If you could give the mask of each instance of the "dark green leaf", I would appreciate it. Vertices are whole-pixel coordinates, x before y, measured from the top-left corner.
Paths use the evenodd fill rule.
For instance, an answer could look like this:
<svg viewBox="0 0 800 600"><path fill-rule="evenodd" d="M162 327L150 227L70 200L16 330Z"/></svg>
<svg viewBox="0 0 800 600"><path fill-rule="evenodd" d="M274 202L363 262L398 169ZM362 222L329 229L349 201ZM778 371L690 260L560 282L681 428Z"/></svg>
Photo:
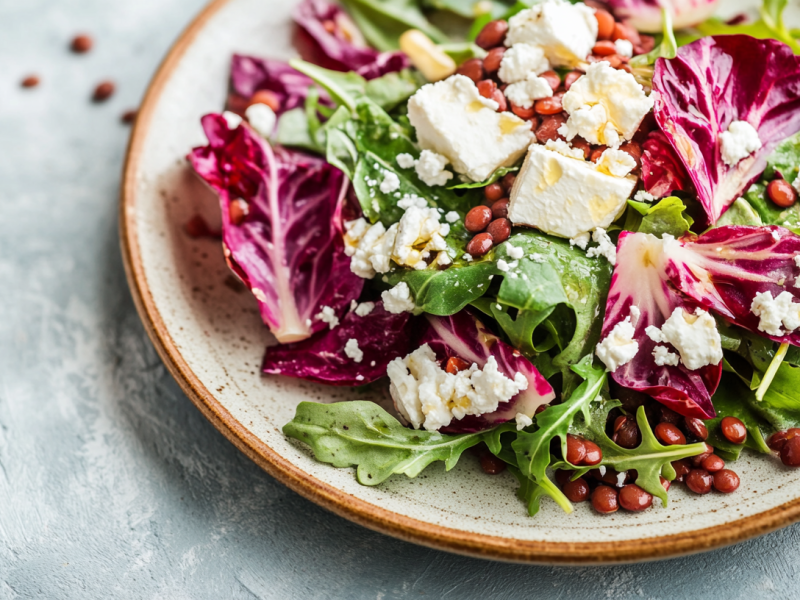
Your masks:
<svg viewBox="0 0 800 600"><path fill-rule="evenodd" d="M718 220L714 227L719 227L729 225L734 225L757 226L763 225L761 218L754 208L745 199L740 197L729 208Z"/></svg>
<svg viewBox="0 0 800 600"><path fill-rule="evenodd" d="M781 142L767 159L767 166L762 176L762 180L769 181L775 177L776 170L791 184L798 175L800 168L800 133L795 135Z"/></svg>
<svg viewBox="0 0 800 600"><path fill-rule="evenodd" d="M449 435L406 428L382 408L369 401L353 401L330 404L303 402L298 405L295 418L283 427L284 434L310 445L317 459L337 467L357 466L357 480L364 485L377 485L393 474L403 474L413 478L432 462L444 460L447 471L454 467L463 451L483 441L485 433Z"/></svg>
<svg viewBox="0 0 800 600"><path fill-rule="evenodd" d="M644 55L640 55L633 57L630 61L631 67L636 68L649 66L654 64L658 58L673 59L677 54L678 46L673 29L671 8L662 8L661 12L662 22L662 38L660 43L654 47L652 51Z"/></svg>
<svg viewBox="0 0 800 600"><path fill-rule="evenodd" d="M676 197L666 197L654 205L632 200L627 201L629 205L634 211L629 210L625 226L626 230L652 234L659 237L665 233L678 237L687 231L693 223L693 219L685 213L686 207L682 200Z"/></svg>
<svg viewBox="0 0 800 600"><path fill-rule="evenodd" d="M766 453L770 452L764 440L761 427L767 427L759 414L750 407L755 400L755 394L738 379L724 372L720 384L712 399L713 404L717 414L717 418L705 422L709 432L708 443L715 448L715 451L727 460L736 460L745 446L759 452ZM732 444L721 434L720 423L725 416L731 416L740 419L746 426L748 434L745 444Z"/></svg>
<svg viewBox="0 0 800 600"><path fill-rule="evenodd" d="M445 43L449 40L444 33L432 25L420 9L418 3L413 0L343 0L343 4L369 43L380 51L389 51L399 49L399 38L401 34L410 29L417 29L424 33L436 43Z"/></svg>
<svg viewBox="0 0 800 600"><path fill-rule="evenodd" d="M513 166L515 167L501 167L494 171L485 181L479 182L469 182L456 184L448 187L450 189L463 189L482 188L498 180L508 173L518 171L519 167Z"/></svg>

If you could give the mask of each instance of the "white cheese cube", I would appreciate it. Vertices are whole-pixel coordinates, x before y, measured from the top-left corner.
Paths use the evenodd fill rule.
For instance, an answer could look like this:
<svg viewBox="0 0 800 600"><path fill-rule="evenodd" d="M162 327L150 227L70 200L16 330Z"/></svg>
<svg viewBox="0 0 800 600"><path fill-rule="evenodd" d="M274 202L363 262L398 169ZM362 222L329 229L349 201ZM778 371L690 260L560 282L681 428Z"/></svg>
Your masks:
<svg viewBox="0 0 800 600"><path fill-rule="evenodd" d="M547 58L553 66L572 66L585 59L595 44L598 30L597 21L594 15L594 10L582 3L572 4L564 0L545 0L545 1L521 12L509 19L509 28L504 45L511 47L519 43L523 43L541 46L544 50Z"/></svg>
<svg viewBox="0 0 800 600"><path fill-rule="evenodd" d="M508 217L514 224L532 226L550 234L566 238L572 238L599 227L606 228L621 214L636 184L636 177L615 177L598 171L594 163L568 157L537 144L532 144L511 192Z"/></svg>
<svg viewBox="0 0 800 600"><path fill-rule="evenodd" d="M424 149L430 150L446 157L457 172L465 175L473 181L483 181L499 167L513 165L523 154L534 137L529 124L510 112L496 113L497 102L481 97L473 80L461 75L454 75L446 80L422 86L408 102L408 114L411 124L415 127L419 144Z"/></svg>

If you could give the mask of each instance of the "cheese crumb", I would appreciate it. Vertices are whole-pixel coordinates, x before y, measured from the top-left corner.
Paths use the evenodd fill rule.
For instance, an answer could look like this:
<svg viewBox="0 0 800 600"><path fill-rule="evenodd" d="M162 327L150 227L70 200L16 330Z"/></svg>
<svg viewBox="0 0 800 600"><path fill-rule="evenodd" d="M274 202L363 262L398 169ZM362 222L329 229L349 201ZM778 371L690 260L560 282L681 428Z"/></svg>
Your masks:
<svg viewBox="0 0 800 600"><path fill-rule="evenodd" d="M276 114L272 108L265 104L257 103L249 106L245 111L245 115L251 127L263 138L269 139L275 127L277 120Z"/></svg>
<svg viewBox="0 0 800 600"><path fill-rule="evenodd" d="M536 76L550 69L549 63L545 56L545 52L540 46L524 43L518 43L506 51L503 55L497 76L505 83L512 83L524 81L532 74Z"/></svg>
<svg viewBox="0 0 800 600"><path fill-rule="evenodd" d="M721 133L719 136L723 161L729 166L735 165L755 151L762 147L762 143L756 130L751 124L745 121L732 121L728 127L727 131Z"/></svg>
<svg viewBox="0 0 800 600"><path fill-rule="evenodd" d="M444 168L449 162L447 158L429 150L423 150L415 165L415 169L418 176L426 185L433 186L444 186L454 175Z"/></svg>
<svg viewBox="0 0 800 600"><path fill-rule="evenodd" d="M345 354L355 362L357 363L361 363L363 359L363 351L359 348L357 340L351 337L346 343L344 349Z"/></svg>
<svg viewBox="0 0 800 600"><path fill-rule="evenodd" d="M445 220L449 223L454 223L460 220L460 215L455 211L449 211L445 216Z"/></svg>
<svg viewBox="0 0 800 600"><path fill-rule="evenodd" d="M509 264L503 259L499 259L496 264L496 265L498 269L499 270L503 272L508 272L510 268Z"/></svg>
<svg viewBox="0 0 800 600"><path fill-rule="evenodd" d="M584 232L574 237L569 239L570 246L578 246L581 250L585 250L591 238L591 234L588 232Z"/></svg>
<svg viewBox="0 0 800 600"><path fill-rule="evenodd" d="M654 326L648 326L645 330L646 335L656 343L669 343L679 351L681 363L689 370L695 370L708 365L716 365L722 360L723 356L720 336L714 319L707 311L697 308L694 315L687 313L680 307L676 307L671 315L660 329Z"/></svg>
<svg viewBox="0 0 800 600"><path fill-rule="evenodd" d="M520 373L516 373L513 380L499 371L498 364L494 356L490 356L481 370L475 363L468 369L455 374L448 373L441 368L433 351L427 343L404 358L396 358L389 363L387 371L390 381L390 392L398 411L416 429L422 427L429 431L435 431L450 424L453 419L461 419L468 415L479 415L495 412L501 402L506 402L528 387L528 379Z"/></svg>
<svg viewBox="0 0 800 600"><path fill-rule="evenodd" d="M400 188L400 182L399 178L396 173L389 171L385 172L383 181L381 183L379 188L381 192L387 194L395 191Z"/></svg>
<svg viewBox="0 0 800 600"><path fill-rule="evenodd" d="M531 107L536 100L553 96L552 88L546 79L532 75L528 79L510 84L506 88L504 93L509 102L515 106L526 109Z"/></svg>
<svg viewBox="0 0 800 600"><path fill-rule="evenodd" d="M798 193L799 195L800 193L800 172L797 177L793 180L792 184L791 184Z"/></svg>
<svg viewBox="0 0 800 600"><path fill-rule="evenodd" d="M321 306L321 312L316 315L317 319L328 324L331 330L339 325L339 320L334 311L332 307L326 306Z"/></svg>
<svg viewBox="0 0 800 600"><path fill-rule="evenodd" d="M800 268L800 254L796 255L793 259L795 264L798 268Z"/></svg>
<svg viewBox="0 0 800 600"><path fill-rule="evenodd" d="M394 287L381 293L381 297L383 301L385 310L390 313L395 314L400 314L404 312L413 312L416 307L412 298L408 285L404 282L400 282Z"/></svg>
<svg viewBox="0 0 800 600"><path fill-rule="evenodd" d="M532 418L522 413L517 413L515 417L516 425L516 430L520 431L525 428L531 426L533 422Z"/></svg>
<svg viewBox="0 0 800 600"><path fill-rule="evenodd" d="M521 259L524 255L524 250L520 247L514 247L510 242L506 244L506 251L509 257L517 260Z"/></svg>
<svg viewBox="0 0 800 600"><path fill-rule="evenodd" d="M641 202L653 202L658 199L653 195L643 190L638 190L634 196L634 200Z"/></svg>
<svg viewBox="0 0 800 600"><path fill-rule="evenodd" d="M652 109L654 102L653 98L646 95L642 87L631 74L621 70L613 69L607 61L590 64L585 75L577 79L563 97L562 106L569 115L567 122L559 128L559 132L570 140L579 135L592 144L600 144L615 148L624 140L630 140L637 130L643 119Z"/></svg>
<svg viewBox="0 0 800 600"><path fill-rule="evenodd" d="M225 111L221 114L225 120L227 124L228 128L232 130L237 128L243 121L242 117L235 113L230 111Z"/></svg>
<svg viewBox="0 0 800 600"><path fill-rule="evenodd" d="M374 302L365 302L358 305L354 311L357 316L363 317L369 314L374 310L375 304Z"/></svg>
<svg viewBox="0 0 800 600"><path fill-rule="evenodd" d="M629 58L633 56L633 44L628 40L623 39L619 39L614 42L616 53L620 56Z"/></svg>
<svg viewBox="0 0 800 600"><path fill-rule="evenodd" d="M617 177L626 177L636 166L636 162L632 156L626 152L617 149L607 148L601 155L596 164L596 169L600 172Z"/></svg>
<svg viewBox="0 0 800 600"><path fill-rule="evenodd" d="M568 143L562 140L548 140L545 145L545 149L557 152L561 155L583 161L585 160L584 152L580 149L571 147Z"/></svg>
<svg viewBox="0 0 800 600"><path fill-rule="evenodd" d="M773 298L771 292L767 291L756 294L751 304L751 312L760 318L758 329L770 335L778 337L786 335L782 327L791 332L800 327L800 303L793 303L794 296L787 291L781 292L777 297Z"/></svg>
<svg viewBox="0 0 800 600"><path fill-rule="evenodd" d="M403 169L409 169L415 166L416 161L412 155L407 153L402 153L397 155L396 160L399 167Z"/></svg>
<svg viewBox="0 0 800 600"><path fill-rule="evenodd" d="M654 347L653 354L656 366L663 366L667 365L672 366L678 366L679 362L679 356L671 351L665 346L658 345Z"/></svg>
<svg viewBox="0 0 800 600"><path fill-rule="evenodd" d="M621 366L625 365L633 359L637 353L639 348L638 342L632 339L635 333L634 325L632 325L630 315L623 320L617 323L605 339L596 346L595 352L599 359L605 364L609 371L614 372Z"/></svg>
<svg viewBox="0 0 800 600"><path fill-rule="evenodd" d="M599 227L592 233L592 240L599 244L597 247L590 248L586 253L586 257L604 256L612 266L616 264L616 247L604 229Z"/></svg>
<svg viewBox="0 0 800 600"><path fill-rule="evenodd" d="M407 266L419 270L427 268L428 263L424 260L434 252L438 253L446 250L447 244L444 237L448 235L450 230L449 224L439 222L440 215L435 208L422 208L418 206L410 206L397 224L396 235L391 257L399 266Z"/></svg>
<svg viewBox="0 0 800 600"><path fill-rule="evenodd" d="M382 223L378 222L370 226L364 217L345 223L344 250L346 255L351 257L351 271L360 277L371 280L377 273L387 273L391 267L390 261L397 234L398 224L393 224L387 231Z"/></svg>

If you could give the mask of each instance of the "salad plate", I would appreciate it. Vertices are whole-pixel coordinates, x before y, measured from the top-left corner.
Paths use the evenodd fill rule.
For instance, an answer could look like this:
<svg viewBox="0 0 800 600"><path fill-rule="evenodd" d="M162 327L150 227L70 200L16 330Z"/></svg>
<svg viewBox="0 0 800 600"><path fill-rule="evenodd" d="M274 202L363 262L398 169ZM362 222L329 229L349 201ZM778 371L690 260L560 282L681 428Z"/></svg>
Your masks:
<svg viewBox="0 0 800 600"><path fill-rule="evenodd" d="M641 511L599 515L583 503L568 515L557 502L543 499L534 518L516 495L519 481L509 469L490 477L480 468L478 455L465 452L458 462L435 462L413 478L395 474L378 485L360 485L352 468L337 468L318 460L299 434L285 435L284 426L295 419L301 402L328 404L346 400L368 400L397 417L390 394L379 386L342 385L328 386L305 379L261 374L265 348L276 345L256 289L251 292L228 265L219 234L223 224L217 196L194 172L186 155L208 143L200 118L231 104L228 83L232 55L255 56L286 61L294 57L292 18L297 3L272 0L215 0L193 21L170 50L148 88L130 140L124 172L120 217L121 247L133 298L147 331L166 366L198 409L238 448L275 478L310 500L356 523L398 538L447 551L501 560L555 564L599 564L653 560L717 548L774 530L800 519L800 478L795 470L784 467L774 456L745 452L732 465L743 484L732 494L697 495L676 484L669 491L669 503ZM617 290L621 309L607 311L604 338L629 317L625 290ZM727 2L717 9L728 16L759 7L757 3ZM729 203L720 206L718 188L707 193L709 213L716 219ZM628 254L647 251L632 241L636 232L625 240ZM683 241L675 262L686 252L702 252ZM298 205L300 223L315 219ZM617 252L621 261L625 232L620 233ZM694 403L687 413L709 415ZM284 330L278 330L284 341L298 340ZM307 68L317 81L325 77ZM541 398L553 399L541 387ZM343 274L341 286L351 285ZM521 359L515 351L508 361ZM703 193L701 181L694 184Z"/></svg>

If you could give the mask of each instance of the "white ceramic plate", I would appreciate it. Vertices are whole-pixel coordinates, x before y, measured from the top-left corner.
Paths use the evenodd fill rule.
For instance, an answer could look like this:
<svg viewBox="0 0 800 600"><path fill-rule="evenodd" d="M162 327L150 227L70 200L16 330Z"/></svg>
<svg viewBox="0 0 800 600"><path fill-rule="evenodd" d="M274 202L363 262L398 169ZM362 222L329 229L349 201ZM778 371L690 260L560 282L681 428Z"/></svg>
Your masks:
<svg viewBox="0 0 800 600"><path fill-rule="evenodd" d="M225 265L219 241L190 239L182 227L197 212L212 224L219 222L217 201L193 174L184 158L191 147L206 143L198 121L203 114L220 110L225 101L230 55L236 52L279 58L292 57L290 13L295 3L270 0L216 0L203 11L173 47L151 84L132 135L125 171L121 216L121 239L129 280L139 312L162 358L194 403L234 444L270 473L301 494L347 518L391 535L446 550L509 560L557 563L589 563L638 561L695 552L739 541L800 519L800 476L772 459L745 454L734 466L743 482L736 494L698 496L673 488L668 509L657 506L645 512L598 516L584 503L568 516L546 499L538 516L531 519L515 496L516 482L511 475L485 476L472 456L466 454L454 470L446 474L440 462L415 479L396 476L378 487L359 486L351 469L338 469L316 462L307 448L284 437L280 431L301 401L329 402L357 397L353 391L258 374L265 345L274 341L260 321L255 300L236 283Z"/></svg>

